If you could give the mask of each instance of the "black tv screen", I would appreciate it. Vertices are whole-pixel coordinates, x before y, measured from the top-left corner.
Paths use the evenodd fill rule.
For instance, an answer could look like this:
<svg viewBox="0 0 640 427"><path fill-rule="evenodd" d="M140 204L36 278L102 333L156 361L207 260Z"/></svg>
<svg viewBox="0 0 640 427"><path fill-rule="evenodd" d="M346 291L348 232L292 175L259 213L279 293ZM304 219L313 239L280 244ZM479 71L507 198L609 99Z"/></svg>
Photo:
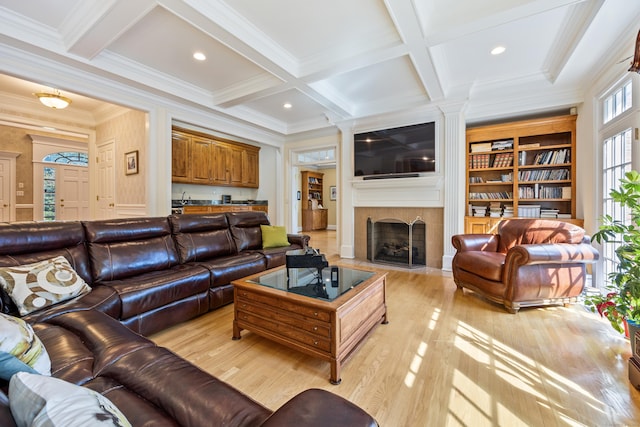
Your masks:
<svg viewBox="0 0 640 427"><path fill-rule="evenodd" d="M367 132L354 135L354 176L374 176L412 174L435 171L436 160L435 155L435 122L425 123L388 129Z"/></svg>

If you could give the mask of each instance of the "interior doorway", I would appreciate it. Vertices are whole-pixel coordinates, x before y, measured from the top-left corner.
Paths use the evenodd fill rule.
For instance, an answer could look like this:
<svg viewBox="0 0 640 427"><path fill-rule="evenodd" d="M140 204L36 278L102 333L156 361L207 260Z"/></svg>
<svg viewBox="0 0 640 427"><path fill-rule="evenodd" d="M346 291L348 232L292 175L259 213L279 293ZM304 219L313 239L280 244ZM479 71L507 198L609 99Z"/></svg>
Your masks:
<svg viewBox="0 0 640 427"><path fill-rule="evenodd" d="M337 230L337 209L338 201L335 195L340 193L336 191L337 185L337 160L336 158L337 146L331 144L330 146L309 148L302 150L291 150L291 166L290 171L292 202L290 208L291 222L297 232L301 232L302 228L302 203L308 202L301 199L302 188L301 183L301 170L310 170L324 173L326 178L323 185L323 195L322 199L325 203L328 210L328 229ZM330 193L333 189L333 195Z"/></svg>

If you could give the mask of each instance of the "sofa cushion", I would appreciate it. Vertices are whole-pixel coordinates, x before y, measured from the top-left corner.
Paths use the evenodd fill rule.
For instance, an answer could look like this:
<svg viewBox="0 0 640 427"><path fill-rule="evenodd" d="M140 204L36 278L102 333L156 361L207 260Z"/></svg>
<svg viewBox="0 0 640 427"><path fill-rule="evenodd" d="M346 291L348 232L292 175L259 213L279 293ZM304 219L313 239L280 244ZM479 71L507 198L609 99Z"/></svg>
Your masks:
<svg viewBox="0 0 640 427"><path fill-rule="evenodd" d="M500 221L498 232L500 236L500 242L498 251L505 253L511 248L517 245L532 244L565 243L577 244L581 243L585 235L585 230L573 224L561 221L537 219L509 219Z"/></svg>
<svg viewBox="0 0 640 427"><path fill-rule="evenodd" d="M0 378L7 380L14 374L20 371L50 375L51 371L51 362L48 354L42 342L34 332L31 326L22 319L0 313Z"/></svg>
<svg viewBox="0 0 640 427"><path fill-rule="evenodd" d="M229 225L225 214L191 214L189 215L173 215L169 217L170 222L181 262L184 263L206 260L217 257L231 255L236 253L236 247L233 238L229 229Z"/></svg>
<svg viewBox="0 0 640 427"><path fill-rule="evenodd" d="M24 265L0 268L0 285L11 298L18 308L21 315L25 315L62 301L68 300L80 295L90 292L91 288L87 284L75 271L63 255L52 259Z"/></svg>
<svg viewBox="0 0 640 427"><path fill-rule="evenodd" d="M284 247L290 246L287 236L286 228L283 226L277 226L265 225L261 224L262 244L263 249L273 248Z"/></svg>
<svg viewBox="0 0 640 427"><path fill-rule="evenodd" d="M246 212L231 212L226 214L235 243L238 252L249 250L253 250L262 249L262 234L260 225L270 225L269 219L266 213L261 211L250 211Z"/></svg>
<svg viewBox="0 0 640 427"><path fill-rule="evenodd" d="M81 223L72 221L66 222L50 222L45 222L0 224L0 266L14 266L24 264L28 264L63 255L70 263L75 271L86 281L90 283L90 274L88 256L85 246L85 238L84 229Z"/></svg>
<svg viewBox="0 0 640 427"><path fill-rule="evenodd" d="M22 372L12 376L9 387L9 398L11 411L18 426L47 427L81 427L98 425L103 426L125 427L131 425L122 413L109 399L92 390L55 378Z"/></svg>
<svg viewBox="0 0 640 427"><path fill-rule="evenodd" d="M227 285L232 281L266 270L265 257L257 252L246 252L237 255L212 259L208 261L197 263L209 270L211 275L211 287L214 288L221 285Z"/></svg>
<svg viewBox="0 0 640 427"><path fill-rule="evenodd" d="M92 221L82 222L85 228L92 271L92 278L94 282L101 282L121 279L154 271L170 269L180 261L171 233L168 218L158 218L139 218Z"/></svg>
<svg viewBox="0 0 640 427"><path fill-rule="evenodd" d="M467 252L458 252L455 256L455 260L457 267L463 270L469 271L479 276L489 280L498 282L502 280L505 259L505 255L499 252L479 251L469 251Z"/></svg>

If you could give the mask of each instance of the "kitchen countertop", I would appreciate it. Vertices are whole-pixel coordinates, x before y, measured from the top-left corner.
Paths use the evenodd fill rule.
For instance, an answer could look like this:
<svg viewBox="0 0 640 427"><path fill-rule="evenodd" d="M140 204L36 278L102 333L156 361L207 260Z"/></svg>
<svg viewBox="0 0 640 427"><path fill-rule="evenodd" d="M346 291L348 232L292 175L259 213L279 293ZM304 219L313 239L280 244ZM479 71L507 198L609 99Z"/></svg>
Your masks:
<svg viewBox="0 0 640 427"><path fill-rule="evenodd" d="M259 205L268 206L268 200L233 200L229 203L223 203L219 200L185 200L184 204L181 203L181 200L172 200L172 208L177 208L185 206L217 206L221 205L228 206L244 206Z"/></svg>

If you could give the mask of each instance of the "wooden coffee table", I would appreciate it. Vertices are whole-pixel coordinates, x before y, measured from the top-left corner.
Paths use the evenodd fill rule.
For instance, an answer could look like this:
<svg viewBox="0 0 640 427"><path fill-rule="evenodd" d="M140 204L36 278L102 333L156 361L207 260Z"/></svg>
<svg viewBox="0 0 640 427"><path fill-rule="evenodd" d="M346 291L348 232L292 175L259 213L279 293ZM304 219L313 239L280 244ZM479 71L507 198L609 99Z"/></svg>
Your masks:
<svg viewBox="0 0 640 427"><path fill-rule="evenodd" d="M232 282L234 286L234 307L233 340L241 339L241 331L245 329L291 348L330 362L331 368L330 380L332 384L340 384L341 365L353 352L373 328L380 323L387 324L386 295L386 273L380 273L339 267L332 277L330 268L323 269L321 279L316 269L290 269L282 268L261 273Z"/></svg>

